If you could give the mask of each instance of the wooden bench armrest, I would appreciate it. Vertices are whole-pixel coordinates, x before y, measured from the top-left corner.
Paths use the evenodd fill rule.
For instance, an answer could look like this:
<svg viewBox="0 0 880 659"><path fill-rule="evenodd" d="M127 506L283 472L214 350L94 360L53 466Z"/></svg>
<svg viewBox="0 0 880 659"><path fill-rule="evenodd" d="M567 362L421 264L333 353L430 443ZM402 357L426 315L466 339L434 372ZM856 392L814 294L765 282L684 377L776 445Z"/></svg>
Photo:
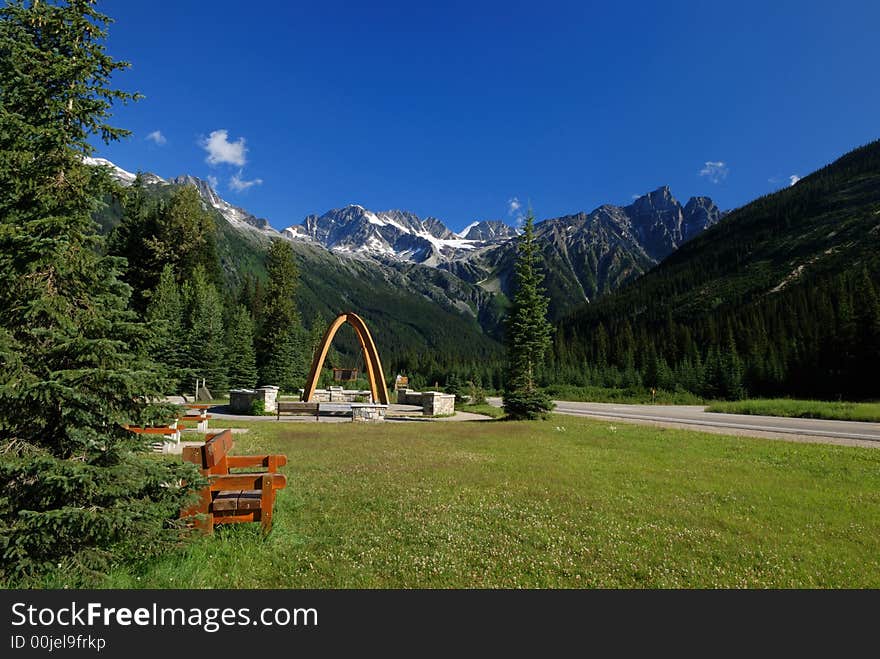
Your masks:
<svg viewBox="0 0 880 659"><path fill-rule="evenodd" d="M287 483L286 476L282 474L263 472L265 473L245 474L213 475L208 476L210 480L209 487L210 491L239 490L255 490L264 489L264 483L274 489L281 489L285 487Z"/></svg>
<svg viewBox="0 0 880 659"><path fill-rule="evenodd" d="M180 429L172 427L140 427L130 426L125 429L131 432L139 434L157 434L168 435L177 433Z"/></svg>
<svg viewBox="0 0 880 659"><path fill-rule="evenodd" d="M288 462L285 455L260 455L230 456L229 451L233 446L232 431L227 429L220 432L207 435L204 445L183 447L182 460L198 465L200 473L208 477L208 485L199 491L199 502L181 512L182 518L197 515L193 525L211 534L216 524L247 522L260 522L264 533L268 533L271 528L276 491L286 487L287 483L286 476L275 471ZM242 468L263 467L267 471L228 474L229 468Z"/></svg>
<svg viewBox="0 0 880 659"><path fill-rule="evenodd" d="M268 455L236 456L226 455L227 463L230 468L255 467L260 466L269 468L272 467L272 461L276 467L287 465L287 457L284 455L276 455L272 456Z"/></svg>

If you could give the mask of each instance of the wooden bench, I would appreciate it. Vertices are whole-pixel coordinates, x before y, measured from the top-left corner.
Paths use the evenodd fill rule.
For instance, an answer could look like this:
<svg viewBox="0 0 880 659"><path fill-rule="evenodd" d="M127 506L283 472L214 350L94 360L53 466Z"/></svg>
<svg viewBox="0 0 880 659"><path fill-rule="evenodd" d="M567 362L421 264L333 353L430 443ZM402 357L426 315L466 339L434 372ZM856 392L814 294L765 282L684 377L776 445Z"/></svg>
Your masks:
<svg viewBox="0 0 880 659"><path fill-rule="evenodd" d="M207 433L208 429L208 420L213 417L202 410L199 414L178 416L178 424L188 422L197 422L197 431Z"/></svg>
<svg viewBox="0 0 880 659"><path fill-rule="evenodd" d="M317 421L319 412L319 404L314 402L277 401L276 404L277 419L280 420L281 413L300 414L313 414Z"/></svg>
<svg viewBox="0 0 880 659"><path fill-rule="evenodd" d="M286 487L286 476L276 473L278 468L288 463L285 455L231 456L229 452L233 446L232 432L228 429L218 434L210 435L204 445L183 447L183 459L199 466L200 473L208 478L209 484L201 491L199 502L181 512L181 517L191 517L199 515L193 522L195 527L211 533L215 525L227 523L260 522L264 533L268 533L271 528L276 491ZM230 473L230 469L263 467L265 471L236 472Z"/></svg>
<svg viewBox="0 0 880 659"><path fill-rule="evenodd" d="M175 425L169 426L145 427L129 426L125 426L125 429L136 434L146 434L161 435L175 438L179 438L179 429Z"/></svg>
<svg viewBox="0 0 880 659"><path fill-rule="evenodd" d="M142 435L156 435L160 436L158 441L152 441L151 446L152 452L163 453L168 452L170 446L175 445L181 440L181 433L176 420L168 426L141 427L137 426L125 425L124 428L130 432Z"/></svg>

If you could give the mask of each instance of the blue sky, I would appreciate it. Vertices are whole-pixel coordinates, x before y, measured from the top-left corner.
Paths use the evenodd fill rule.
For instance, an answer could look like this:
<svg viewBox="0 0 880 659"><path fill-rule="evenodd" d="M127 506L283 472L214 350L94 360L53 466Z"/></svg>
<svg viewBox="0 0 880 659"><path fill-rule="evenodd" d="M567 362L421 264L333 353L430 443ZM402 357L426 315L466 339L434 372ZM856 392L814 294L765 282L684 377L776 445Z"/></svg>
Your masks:
<svg viewBox="0 0 880 659"><path fill-rule="evenodd" d="M159 1L106 0L101 8L117 21L109 27L108 52L133 64L114 79L118 87L144 94L145 100L115 110L114 123L133 131L133 136L96 152L125 168L172 176L184 173L217 180L220 195L283 228L309 215L355 202L375 210L400 208L440 218L456 231L478 218L515 221L512 200L531 205L539 219L595 208L603 203L626 204L634 196L667 184L682 202L692 195L709 195L725 210L784 186L855 147L880 137L880 37L880 2L549 2L464 2L420 3Z"/></svg>

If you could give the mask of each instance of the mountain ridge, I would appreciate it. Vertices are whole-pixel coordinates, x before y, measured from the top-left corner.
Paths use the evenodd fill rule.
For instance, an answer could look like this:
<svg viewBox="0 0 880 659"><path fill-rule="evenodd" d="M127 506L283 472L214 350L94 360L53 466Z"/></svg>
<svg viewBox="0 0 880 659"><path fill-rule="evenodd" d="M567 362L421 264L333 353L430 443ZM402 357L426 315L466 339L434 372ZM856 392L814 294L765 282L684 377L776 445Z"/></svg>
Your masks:
<svg viewBox="0 0 880 659"><path fill-rule="evenodd" d="M876 397L876 375L880 367L880 139L852 151L799 180L796 185L759 198L727 214L724 219L685 244L648 273L592 305L583 305L559 322L556 347L560 364L570 363L600 365L598 379L583 384L615 386L624 373L640 370L646 386L684 388L703 397L790 396L855 399Z"/></svg>
<svg viewBox="0 0 880 659"><path fill-rule="evenodd" d="M341 258L366 259L381 268L407 273L409 265L421 265L447 274L417 277L421 283L444 278L450 306L481 319L483 329L497 336L499 307L503 308L511 292L518 230L500 220L477 220L456 234L439 219L431 216L423 218L407 210L372 211L356 203L305 217L302 222L277 231L266 218L260 218L222 198L206 180L186 174L166 179L147 173L140 174L144 183L152 186L191 185L199 191L205 205L225 219L232 232L224 230L224 270L234 275L236 257L256 261L247 247L235 246L236 241L253 244L257 248L278 237L321 248ZM724 216L709 197L691 197L683 207L667 186L662 186L624 206L605 204L591 211L542 220L535 225L535 238L544 257L545 285L551 298L550 315L555 320L585 301L591 302L650 269L671 253ZM124 186L130 186L137 176L104 159L91 159L90 164L110 167L112 175ZM434 283L426 297L437 300ZM387 278L399 283L397 275Z"/></svg>

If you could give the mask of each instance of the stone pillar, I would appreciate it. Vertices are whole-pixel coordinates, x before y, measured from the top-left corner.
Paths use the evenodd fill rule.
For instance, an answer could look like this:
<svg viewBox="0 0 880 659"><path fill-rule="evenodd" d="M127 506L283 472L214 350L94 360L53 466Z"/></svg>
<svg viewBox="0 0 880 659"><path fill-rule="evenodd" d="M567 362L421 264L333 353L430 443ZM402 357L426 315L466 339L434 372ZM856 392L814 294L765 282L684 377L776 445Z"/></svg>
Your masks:
<svg viewBox="0 0 880 659"><path fill-rule="evenodd" d="M438 392L424 392L422 395L423 414L427 416L448 415L453 415L455 412L454 406L455 398L454 394L449 394Z"/></svg>
<svg viewBox="0 0 880 659"><path fill-rule="evenodd" d="M275 386L264 386L258 388L256 391L257 395L263 399L264 405L264 410L267 412L276 412L277 408L276 404L279 387Z"/></svg>

